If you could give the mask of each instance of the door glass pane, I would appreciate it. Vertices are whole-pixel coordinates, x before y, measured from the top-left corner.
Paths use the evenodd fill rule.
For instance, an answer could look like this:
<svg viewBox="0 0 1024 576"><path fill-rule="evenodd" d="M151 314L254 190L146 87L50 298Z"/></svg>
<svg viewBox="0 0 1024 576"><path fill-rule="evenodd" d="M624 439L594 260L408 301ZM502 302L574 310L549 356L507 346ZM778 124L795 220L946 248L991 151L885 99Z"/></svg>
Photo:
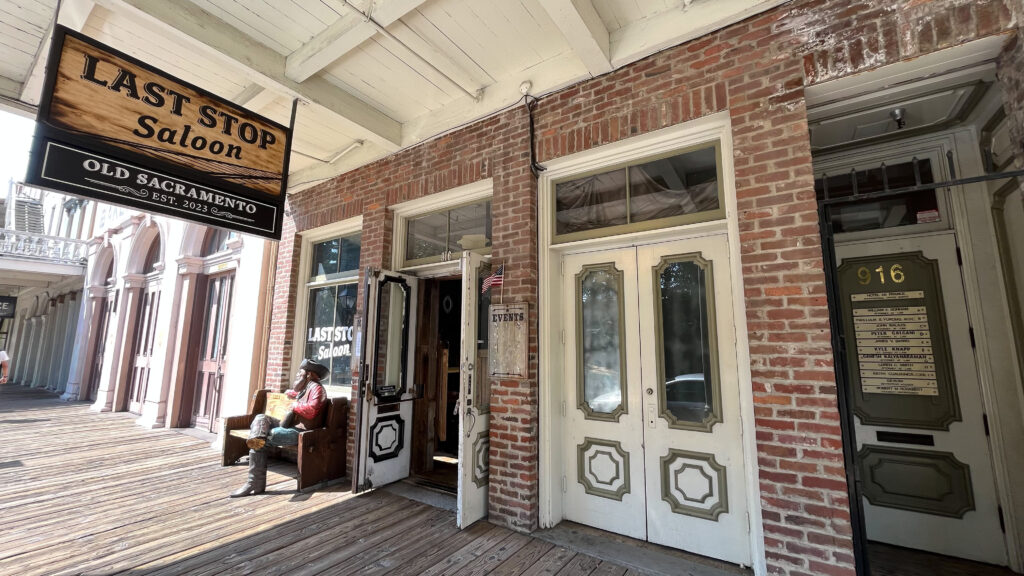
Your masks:
<svg viewBox="0 0 1024 576"><path fill-rule="evenodd" d="M388 279L381 283L378 301L377 337L376 348L376 363L374 375L374 392L377 397L392 399L399 397L405 390L406 346L408 339L407 317L408 307L408 288L403 282Z"/></svg>
<svg viewBox="0 0 1024 576"><path fill-rule="evenodd" d="M477 336L475 369L473 374L474 384L473 402L476 408L482 412L489 412L490 405L491 387L490 377L488 372L489 312L492 290L483 291L483 282L491 274L492 266L488 263L481 263L477 270L476 286L477 298L476 318L477 322L476 332Z"/></svg>
<svg viewBox="0 0 1024 576"><path fill-rule="evenodd" d="M639 222L671 217L718 209L719 205L716 149L711 147L629 167L630 204L630 222Z"/></svg>
<svg viewBox="0 0 1024 576"><path fill-rule="evenodd" d="M625 224L627 224L626 171L621 169L556 184L555 190L556 204L556 231L559 235Z"/></svg>
<svg viewBox="0 0 1024 576"><path fill-rule="evenodd" d="M623 305L622 298L622 272L615 269L613 263L585 267L578 276L578 341L577 345L580 397L586 405L581 407L588 417L598 417L602 414L616 415L625 409L623 396L625 359L622 338Z"/></svg>
<svg viewBox="0 0 1024 576"><path fill-rule="evenodd" d="M715 384L717 368L713 363L714 352L711 336L713 332L713 317L709 314L708 275L710 264L698 256L663 262L656 270L659 332L662 341L657 344L660 355L661 399L663 415L673 424L690 424L710 430L711 418L718 404Z"/></svg>
<svg viewBox="0 0 1024 576"><path fill-rule="evenodd" d="M439 256L447 251L448 223L448 211L433 213L408 220L407 237L406 260L410 261Z"/></svg>

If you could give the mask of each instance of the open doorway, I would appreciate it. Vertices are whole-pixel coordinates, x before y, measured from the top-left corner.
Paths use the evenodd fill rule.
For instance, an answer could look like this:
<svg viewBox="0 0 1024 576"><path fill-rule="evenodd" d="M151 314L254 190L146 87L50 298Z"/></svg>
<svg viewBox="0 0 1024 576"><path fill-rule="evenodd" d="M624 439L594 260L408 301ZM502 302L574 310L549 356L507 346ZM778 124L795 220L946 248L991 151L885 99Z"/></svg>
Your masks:
<svg viewBox="0 0 1024 576"><path fill-rule="evenodd" d="M366 345L362 350L361 389L366 391L359 404L357 442L359 451L354 473L354 490L363 491L406 479L457 494L458 527L465 527L486 515L489 462L489 381L486 376L487 341L486 328L480 329L490 300L480 289L488 270L481 255L466 251L460 259L421 277L387 271L369 271L366 289Z"/></svg>
<svg viewBox="0 0 1024 576"><path fill-rule="evenodd" d="M423 280L421 286L416 351L417 371L423 391L422 397L416 400L413 413L413 437L411 474L417 483L455 493L458 487L458 434L459 420L458 416L461 346L462 283L460 277Z"/></svg>

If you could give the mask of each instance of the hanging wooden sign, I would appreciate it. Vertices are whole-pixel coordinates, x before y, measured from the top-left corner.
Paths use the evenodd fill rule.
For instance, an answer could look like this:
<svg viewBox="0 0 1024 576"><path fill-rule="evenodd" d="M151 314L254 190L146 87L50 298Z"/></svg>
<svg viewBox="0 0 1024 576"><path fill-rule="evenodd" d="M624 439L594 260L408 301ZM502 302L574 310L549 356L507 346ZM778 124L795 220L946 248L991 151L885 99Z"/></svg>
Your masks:
<svg viewBox="0 0 1024 576"><path fill-rule="evenodd" d="M53 36L27 180L32 185L279 240L292 130L59 25Z"/></svg>

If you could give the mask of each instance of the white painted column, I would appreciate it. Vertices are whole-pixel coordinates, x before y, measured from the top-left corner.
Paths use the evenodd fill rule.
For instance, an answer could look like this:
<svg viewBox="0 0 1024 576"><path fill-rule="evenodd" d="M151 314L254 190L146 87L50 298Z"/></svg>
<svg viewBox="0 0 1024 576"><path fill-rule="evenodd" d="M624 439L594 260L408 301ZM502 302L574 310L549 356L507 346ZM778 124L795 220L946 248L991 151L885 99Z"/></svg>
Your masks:
<svg viewBox="0 0 1024 576"><path fill-rule="evenodd" d="M83 309L82 302L82 291L76 291L69 295L69 305L67 317L66 327L64 331L64 342L60 376L59 381L59 389L62 394L66 393L71 362L80 320L80 313Z"/></svg>
<svg viewBox="0 0 1024 576"><path fill-rule="evenodd" d="M24 367L27 363L25 356L27 349L26 344L29 333L29 319L24 311L20 316L15 343L15 349L11 354L11 365L10 380L15 383L21 385L24 371Z"/></svg>
<svg viewBox="0 0 1024 576"><path fill-rule="evenodd" d="M131 281L126 277L119 284L115 299L110 301L108 305L113 307L109 321L107 339L104 351L103 368L100 377L96 400L90 409L99 412L113 411L121 407L115 407L115 399L121 374L123 370L122 362L125 354L130 354L132 332L128 327L130 305L137 307L138 292L142 284L138 276L134 274ZM122 351L126 347L130 350L126 353ZM129 296L134 292L135 297Z"/></svg>
<svg viewBox="0 0 1024 576"><path fill-rule="evenodd" d="M67 295L61 294L57 298L55 322L53 322L50 349L47 360L47 366L46 389L54 391L59 391L60 370L67 323L68 303Z"/></svg>
<svg viewBox="0 0 1024 576"><path fill-rule="evenodd" d="M183 404L189 400L184 395L190 380L194 380L196 374L188 372L189 343L194 330L203 330L202 319L198 320L198 326L194 321L197 285L203 264L202 258L191 256L184 256L177 260L177 273L179 280L179 303L174 320L176 337L168 346L173 348L169 356L170 386L167 396L167 410L166 421L169 427L189 427L191 414L181 414Z"/></svg>
<svg viewBox="0 0 1024 576"><path fill-rule="evenodd" d="M88 287L82 291L80 299L81 303L77 315L77 326L73 336L73 345L68 366L65 390L60 399L67 401L83 399L84 383L83 382L87 364L91 356L90 351L95 350L97 336L94 324L95 316L99 305L106 296L104 287Z"/></svg>
<svg viewBox="0 0 1024 576"><path fill-rule="evenodd" d="M54 315L52 307L47 303L47 312L39 316L37 342L33 349L34 356L32 370L30 377L32 388L41 388L45 387L45 363L44 359L48 353L47 346L50 324L52 324Z"/></svg>

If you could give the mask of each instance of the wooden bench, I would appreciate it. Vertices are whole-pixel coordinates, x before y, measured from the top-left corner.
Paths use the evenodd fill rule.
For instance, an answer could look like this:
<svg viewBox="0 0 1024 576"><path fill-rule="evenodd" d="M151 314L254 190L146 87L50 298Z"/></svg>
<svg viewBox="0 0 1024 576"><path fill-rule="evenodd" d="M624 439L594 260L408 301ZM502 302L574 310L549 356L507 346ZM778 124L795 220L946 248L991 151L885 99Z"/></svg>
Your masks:
<svg viewBox="0 0 1024 576"><path fill-rule="evenodd" d="M325 405L324 425L320 428L300 432L297 446L282 448L274 447L266 449L271 456L294 455L298 470L297 489L302 490L343 477L345 473L349 403L346 398L329 398ZM222 461L223 466L232 465L242 457L248 455L249 449L246 445L250 425L257 414L266 414L280 420L294 402L282 393L259 390L254 394L250 414L222 418L224 445Z"/></svg>

